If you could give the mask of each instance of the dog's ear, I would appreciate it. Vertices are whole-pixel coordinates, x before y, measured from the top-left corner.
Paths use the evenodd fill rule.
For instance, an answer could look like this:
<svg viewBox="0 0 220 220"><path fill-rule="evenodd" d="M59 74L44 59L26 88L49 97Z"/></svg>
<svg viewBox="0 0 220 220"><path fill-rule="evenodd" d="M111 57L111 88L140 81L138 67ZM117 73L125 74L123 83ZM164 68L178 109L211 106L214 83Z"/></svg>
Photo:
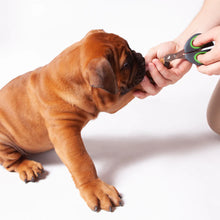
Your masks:
<svg viewBox="0 0 220 220"><path fill-rule="evenodd" d="M90 86L94 87L95 88L101 88L108 92L112 94L116 94L118 92L118 88L115 74L114 73L112 67L110 63L106 58L102 57L100 58L95 58L90 61L86 69L88 75L87 75Z"/></svg>

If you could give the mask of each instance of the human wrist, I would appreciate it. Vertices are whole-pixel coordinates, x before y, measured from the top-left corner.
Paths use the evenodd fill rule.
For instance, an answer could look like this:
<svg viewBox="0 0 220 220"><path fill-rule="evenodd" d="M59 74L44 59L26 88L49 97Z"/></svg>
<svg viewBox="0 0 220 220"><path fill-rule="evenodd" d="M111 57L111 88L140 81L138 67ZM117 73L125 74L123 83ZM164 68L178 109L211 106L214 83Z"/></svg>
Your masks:
<svg viewBox="0 0 220 220"><path fill-rule="evenodd" d="M202 33L199 30L195 29L188 28L188 30L186 30L176 38L175 37L174 41L176 44L177 49L178 51L183 49L185 45L185 44L189 38L193 35L197 33Z"/></svg>

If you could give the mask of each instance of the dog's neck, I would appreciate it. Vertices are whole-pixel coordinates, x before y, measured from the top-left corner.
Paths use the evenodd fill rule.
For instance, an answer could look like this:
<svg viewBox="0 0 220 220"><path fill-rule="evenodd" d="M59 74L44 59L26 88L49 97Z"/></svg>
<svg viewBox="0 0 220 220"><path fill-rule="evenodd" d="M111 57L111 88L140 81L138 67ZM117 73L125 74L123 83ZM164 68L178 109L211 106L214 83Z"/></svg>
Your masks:
<svg viewBox="0 0 220 220"><path fill-rule="evenodd" d="M45 75L51 83L55 87L53 90L56 94L58 96L67 103L73 106L76 106L82 110L90 114L94 117L97 117L99 111L98 111L96 106L92 99L92 95L89 91L90 87L88 84L88 90L83 90L88 83L85 80L82 75L81 70L80 60L79 53L80 47L79 42L66 49L46 66L45 67ZM49 68L50 72L47 71ZM77 64L78 65L74 65L74 63ZM85 92L88 91L88 94ZM58 82L60 83L55 83Z"/></svg>

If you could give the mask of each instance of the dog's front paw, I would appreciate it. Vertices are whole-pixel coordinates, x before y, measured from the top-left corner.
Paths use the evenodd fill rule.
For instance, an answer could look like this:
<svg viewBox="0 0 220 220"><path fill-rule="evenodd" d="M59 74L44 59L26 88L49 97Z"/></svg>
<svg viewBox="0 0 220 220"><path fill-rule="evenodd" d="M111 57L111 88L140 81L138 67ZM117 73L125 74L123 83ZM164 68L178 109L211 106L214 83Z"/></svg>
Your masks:
<svg viewBox="0 0 220 220"><path fill-rule="evenodd" d="M25 159L23 160L22 160L16 169L16 172L18 172L21 180L22 180L26 183L31 182L35 182L40 176L44 171L43 167L40 163L30 160Z"/></svg>
<svg viewBox="0 0 220 220"><path fill-rule="evenodd" d="M89 207L94 211L99 211L97 210L102 209L108 211L113 211L113 207L118 206L122 206L123 204L122 200L120 195L114 187L105 183L99 179L96 179L79 187L80 193L83 198L86 202Z"/></svg>

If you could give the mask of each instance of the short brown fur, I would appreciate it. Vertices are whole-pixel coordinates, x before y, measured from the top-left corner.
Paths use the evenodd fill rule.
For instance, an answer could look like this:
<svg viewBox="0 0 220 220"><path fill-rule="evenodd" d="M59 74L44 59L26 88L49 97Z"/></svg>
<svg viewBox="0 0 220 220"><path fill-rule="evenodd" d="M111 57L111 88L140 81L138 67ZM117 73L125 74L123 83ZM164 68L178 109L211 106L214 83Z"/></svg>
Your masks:
<svg viewBox="0 0 220 220"><path fill-rule="evenodd" d="M85 148L80 134L82 128L86 125L89 120L96 118L99 112L103 111L113 113L117 111L133 99L133 91L138 88L136 87L123 95L120 94L120 76L123 63L126 57L126 53L131 51L126 41L118 36L112 34L108 34L100 30L89 32L82 40L66 49L49 64L20 76L8 83L5 87L0 90L0 162L4 167L10 171L15 171L19 173L21 179L26 182L31 181L35 181L39 175L43 172L43 166L39 163L26 159L25 155L35 153L44 152L54 148L60 158L69 170L78 189L90 208L96 211L99 208L110 211L112 210L112 205L117 206L121 205L121 199L115 188L101 181L98 177L93 163ZM104 71L111 72L112 76L107 76L111 83L101 81L107 75L102 75ZM101 78L91 78L91 74L96 74L97 71ZM99 68L97 66L100 61L104 61ZM134 67L132 71L136 71L134 62ZM92 61L94 66L90 66Z"/></svg>

